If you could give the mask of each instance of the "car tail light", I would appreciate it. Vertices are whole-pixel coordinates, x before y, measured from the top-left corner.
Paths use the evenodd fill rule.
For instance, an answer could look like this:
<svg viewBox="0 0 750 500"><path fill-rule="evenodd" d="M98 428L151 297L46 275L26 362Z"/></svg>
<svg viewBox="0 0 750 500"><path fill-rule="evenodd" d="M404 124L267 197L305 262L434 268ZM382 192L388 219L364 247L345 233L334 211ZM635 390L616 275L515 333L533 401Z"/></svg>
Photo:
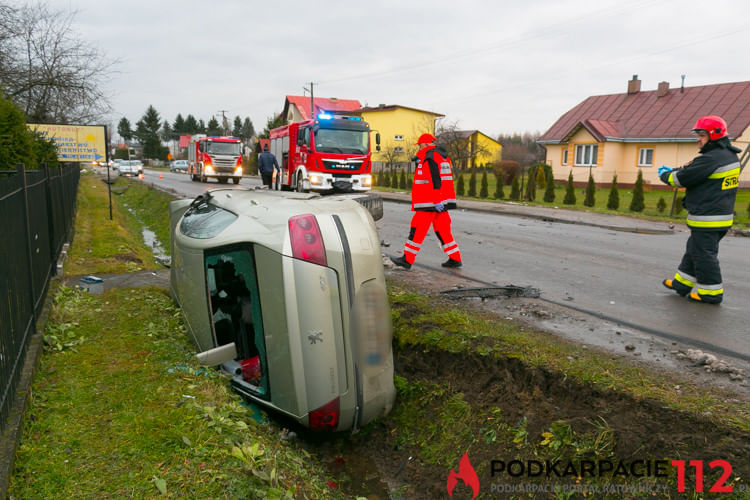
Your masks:
<svg viewBox="0 0 750 500"><path fill-rule="evenodd" d="M292 252L293 257L299 259L324 266L326 266L327 262L324 245L319 226L315 217L310 214L306 214L293 217L289 219L289 227Z"/></svg>
<svg viewBox="0 0 750 500"><path fill-rule="evenodd" d="M338 396L336 398L325 405L309 413L309 426L312 431L334 431L338 424L340 404Z"/></svg>

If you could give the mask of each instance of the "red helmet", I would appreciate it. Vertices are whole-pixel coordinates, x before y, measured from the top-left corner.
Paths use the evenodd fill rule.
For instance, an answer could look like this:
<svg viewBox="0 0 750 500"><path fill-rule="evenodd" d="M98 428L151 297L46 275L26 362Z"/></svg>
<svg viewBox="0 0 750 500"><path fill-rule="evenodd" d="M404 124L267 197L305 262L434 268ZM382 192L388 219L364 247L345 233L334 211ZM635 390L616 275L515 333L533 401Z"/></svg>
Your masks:
<svg viewBox="0 0 750 500"><path fill-rule="evenodd" d="M423 133L418 139L417 143L415 143L416 145L423 144L427 144L432 143L437 141L436 137L429 133Z"/></svg>
<svg viewBox="0 0 750 500"><path fill-rule="evenodd" d="M726 122L720 117L715 115L707 115L698 119L692 130L694 132L702 130L707 132L710 140L717 140L728 135Z"/></svg>

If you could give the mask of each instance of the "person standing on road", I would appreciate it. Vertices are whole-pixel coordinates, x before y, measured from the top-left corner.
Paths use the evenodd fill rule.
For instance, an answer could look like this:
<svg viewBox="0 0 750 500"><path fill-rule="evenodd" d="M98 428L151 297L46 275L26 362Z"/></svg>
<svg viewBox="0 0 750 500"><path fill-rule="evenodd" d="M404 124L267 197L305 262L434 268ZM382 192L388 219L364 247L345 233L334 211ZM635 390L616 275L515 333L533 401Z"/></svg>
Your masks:
<svg viewBox="0 0 750 500"><path fill-rule="evenodd" d="M696 133L701 154L682 168L672 169L663 165L659 169L659 178L670 186L687 188L683 203L688 212L686 223L692 232L687 241L685 253L673 279L664 279L663 285L681 295L702 303L717 304L722 303L724 291L718 257L719 242L727 233L733 222L734 209L741 168L737 155L741 150L731 145L728 135L726 122L719 116L710 115L699 118L692 130Z"/></svg>
<svg viewBox="0 0 750 500"><path fill-rule="evenodd" d="M411 195L413 215L410 226L410 232L404 247L404 256L390 259L398 266L410 269L431 226L434 230L444 252L448 256L448 260L442 263L442 267L457 268L463 266L458 245L454 240L451 229L451 219L447 210L456 208L456 198L453 185L451 160L444 151L436 147L436 138L430 133L421 134L416 144L421 147L416 156L417 165L415 171Z"/></svg>
<svg viewBox="0 0 750 500"><path fill-rule="evenodd" d="M264 185L271 189L274 169L278 171L279 167L276 157L268 151L268 146L267 144L263 146L263 151L258 158L258 170L261 176L263 185Z"/></svg>

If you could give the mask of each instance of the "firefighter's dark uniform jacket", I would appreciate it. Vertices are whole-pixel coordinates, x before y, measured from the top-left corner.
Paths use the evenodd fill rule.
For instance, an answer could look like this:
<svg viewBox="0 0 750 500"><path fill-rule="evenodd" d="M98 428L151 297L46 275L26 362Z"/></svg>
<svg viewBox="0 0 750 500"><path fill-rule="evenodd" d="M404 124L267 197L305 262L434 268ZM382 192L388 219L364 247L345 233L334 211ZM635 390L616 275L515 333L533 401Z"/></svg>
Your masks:
<svg viewBox="0 0 750 500"><path fill-rule="evenodd" d="M670 287L684 296L693 289L698 300L711 303L718 303L722 301L724 291L718 257L719 242L732 226L735 202L741 168L737 155L741 150L732 146L728 138L724 137L716 141L710 141L700 150L701 154L685 167L666 172L659 177L662 181L674 187L684 187L686 191L683 203L688 212L686 223L691 230L691 235L687 241L686 250Z"/></svg>
<svg viewBox="0 0 750 500"><path fill-rule="evenodd" d="M731 145L728 138L724 137L716 141L710 141L701 150L701 155L697 157L687 166L662 174L661 181L675 187L686 187L686 192L683 202L688 212L686 223L693 230L721 231L729 229L732 225L736 195L739 182L740 166L737 155L740 150Z"/></svg>

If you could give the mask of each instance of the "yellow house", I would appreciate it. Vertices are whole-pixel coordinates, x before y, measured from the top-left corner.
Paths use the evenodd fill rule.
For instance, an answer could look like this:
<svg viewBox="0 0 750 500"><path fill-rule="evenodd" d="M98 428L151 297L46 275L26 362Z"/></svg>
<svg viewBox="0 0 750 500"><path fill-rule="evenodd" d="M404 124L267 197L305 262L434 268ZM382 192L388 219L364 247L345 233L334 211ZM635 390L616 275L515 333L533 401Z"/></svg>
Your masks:
<svg viewBox="0 0 750 500"><path fill-rule="evenodd" d="M470 168L500 161L502 156L502 145L496 140L477 130L470 130L468 131L450 131L442 133L438 138L439 142L446 148L453 162L454 166L464 168Z"/></svg>
<svg viewBox="0 0 750 500"><path fill-rule="evenodd" d="M408 164L418 149L414 144L422 133L435 133L435 121L445 115L437 113L398 105L380 105L376 107L363 107L358 112L364 121L368 122L373 133L379 133L381 139L380 152L375 151L374 145L372 155L373 171L377 172L386 167L396 167Z"/></svg>
<svg viewBox="0 0 750 500"><path fill-rule="evenodd" d="M632 188L640 170L645 184L668 189L659 179L657 172L659 166L680 167L698 155L696 136L690 131L699 117L706 115L718 115L725 119L733 144L744 151L740 160L750 158L750 82L742 82L670 89L668 82L661 82L655 91L641 91L641 81L635 76L629 81L627 93L589 97L561 117L536 141L546 147L546 163L552 166L554 179L559 182L567 181L570 171L577 186L587 183L590 171L596 184L609 185L616 174L618 185ZM746 169L739 178L742 188L750 184L750 169Z"/></svg>

